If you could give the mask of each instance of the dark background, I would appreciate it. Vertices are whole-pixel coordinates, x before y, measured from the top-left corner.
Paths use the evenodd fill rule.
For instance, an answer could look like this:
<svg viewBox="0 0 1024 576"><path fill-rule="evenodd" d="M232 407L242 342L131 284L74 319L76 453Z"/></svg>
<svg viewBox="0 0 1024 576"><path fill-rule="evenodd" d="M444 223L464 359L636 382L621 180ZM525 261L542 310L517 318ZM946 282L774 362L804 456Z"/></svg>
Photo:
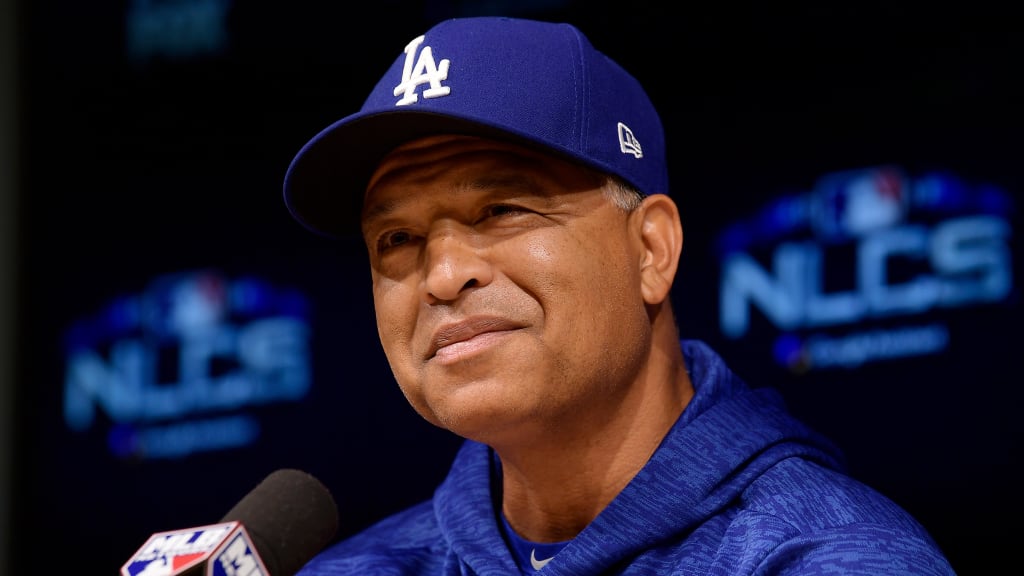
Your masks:
<svg viewBox="0 0 1024 576"><path fill-rule="evenodd" d="M770 363L768 335L728 341L716 326L717 266L711 244L723 226L754 213L772 196L812 187L817 177L832 171L894 163L913 171L950 170L971 181L995 183L1021 201L1021 36L1010 8L983 1L948 5L887 2L696 4L548 2L378 2L246 1L229 5L224 49L199 56L134 58L126 48L126 15L133 3L40 0L19 3L17 104L19 265L12 275L16 304L10 506L9 573L114 574L152 532L214 522L269 472L284 466L306 469L328 484L339 504L342 537L429 495L446 470L458 440L422 422L405 403L379 351L361 245L317 239L291 220L281 200L281 179L294 153L321 128L358 108L367 92L408 41L444 17L496 13L572 22L644 83L667 124L673 194L681 205L687 242L675 295L683 336L706 339L750 382L782 388L796 412L844 446L854 473L910 510L927 526L961 574L974 574L1017 563L1021 438L1020 348L1014 333L1023 318L1017 295L999 305L948 312L943 318L959 339L946 355L798 376ZM256 273L279 284L302 287L314 304L314 385L306 402L263 409L264 435L254 447L161 462L118 460L98 440L67 432L60 415L63 372L60 337L72 321L99 309L114 295L141 291L155 276L208 267L233 275ZM1013 237L1014 270L1020 270L1020 241Z"/></svg>

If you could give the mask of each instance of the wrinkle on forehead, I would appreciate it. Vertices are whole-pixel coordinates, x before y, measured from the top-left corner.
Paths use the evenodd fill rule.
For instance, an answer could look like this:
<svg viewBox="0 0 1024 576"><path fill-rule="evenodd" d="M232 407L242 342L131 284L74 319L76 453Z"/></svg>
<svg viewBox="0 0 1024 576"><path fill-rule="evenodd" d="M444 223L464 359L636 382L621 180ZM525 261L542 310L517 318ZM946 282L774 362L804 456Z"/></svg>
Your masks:
<svg viewBox="0 0 1024 576"><path fill-rule="evenodd" d="M383 217L394 211L412 196L408 193L371 196L375 191L386 190L391 186L399 186L407 192L428 187L444 176L449 179L447 191L452 194L471 191L504 190L541 196L548 196L567 191L577 191L600 186L602 179L595 171L548 154L514 144L475 137L447 135L415 140L395 149L380 162L369 183L364 197L362 222ZM461 179L457 173L462 166L471 166Z"/></svg>

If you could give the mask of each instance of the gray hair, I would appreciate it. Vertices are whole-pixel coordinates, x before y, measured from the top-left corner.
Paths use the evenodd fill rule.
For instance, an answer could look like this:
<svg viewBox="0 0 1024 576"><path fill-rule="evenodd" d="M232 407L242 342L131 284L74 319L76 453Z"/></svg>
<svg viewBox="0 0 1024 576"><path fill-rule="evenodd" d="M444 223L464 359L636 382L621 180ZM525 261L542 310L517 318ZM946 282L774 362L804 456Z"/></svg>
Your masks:
<svg viewBox="0 0 1024 576"><path fill-rule="evenodd" d="M614 204L628 213L631 212L640 206L644 200L645 195L633 186L620 178L608 174L605 187L605 193Z"/></svg>

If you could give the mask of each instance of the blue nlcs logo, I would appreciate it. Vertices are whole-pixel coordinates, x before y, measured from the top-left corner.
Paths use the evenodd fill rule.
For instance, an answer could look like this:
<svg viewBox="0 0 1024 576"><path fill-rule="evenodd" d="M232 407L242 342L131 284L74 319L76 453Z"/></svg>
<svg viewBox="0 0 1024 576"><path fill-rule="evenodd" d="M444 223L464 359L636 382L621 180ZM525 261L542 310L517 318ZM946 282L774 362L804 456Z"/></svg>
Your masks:
<svg viewBox="0 0 1024 576"><path fill-rule="evenodd" d="M121 569L121 576L174 576L194 573L209 576L268 576L268 571L256 552L244 527L238 521L158 533L153 535Z"/></svg>
<svg viewBox="0 0 1024 576"><path fill-rule="evenodd" d="M776 362L796 372L828 367L854 367L872 361L938 353L947 348L952 337L947 326L930 314L929 321L912 322L936 311L1008 301L1013 289L1010 216L1014 206L1008 193L992 185L970 185L947 173L929 173L913 179L898 167L884 166L829 174L808 193L778 198L753 218L728 227L717 239L722 268L720 291L720 327L723 334L733 339L745 336L751 328L755 311L781 332L774 346ZM856 328L840 336L823 329ZM884 327L863 328L885 319L891 321ZM893 319L906 319L901 325L891 324Z"/></svg>
<svg viewBox="0 0 1024 576"><path fill-rule="evenodd" d="M64 421L70 430L83 433L105 422L109 449L115 456L126 458L179 458L194 452L236 448L253 443L259 436L259 421L242 410L249 407L304 399L311 385L311 361L309 357L309 305L304 295L293 289L280 289L258 278L246 277L231 280L214 271L197 271L158 277L140 294L116 298L95 316L78 320L65 333Z"/></svg>

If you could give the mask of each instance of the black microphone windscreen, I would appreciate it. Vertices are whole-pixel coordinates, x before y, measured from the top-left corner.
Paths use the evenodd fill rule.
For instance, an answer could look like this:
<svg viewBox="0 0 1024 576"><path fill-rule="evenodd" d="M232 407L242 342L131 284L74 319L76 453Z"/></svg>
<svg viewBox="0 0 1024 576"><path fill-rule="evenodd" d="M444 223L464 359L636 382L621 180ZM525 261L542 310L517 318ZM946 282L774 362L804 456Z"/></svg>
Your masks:
<svg viewBox="0 0 1024 576"><path fill-rule="evenodd" d="M257 552L272 576L292 576L335 537L338 526L338 516L336 504L328 489L317 479L306 472L294 469L279 469L269 475L235 505L220 522L238 521L246 528Z"/></svg>

